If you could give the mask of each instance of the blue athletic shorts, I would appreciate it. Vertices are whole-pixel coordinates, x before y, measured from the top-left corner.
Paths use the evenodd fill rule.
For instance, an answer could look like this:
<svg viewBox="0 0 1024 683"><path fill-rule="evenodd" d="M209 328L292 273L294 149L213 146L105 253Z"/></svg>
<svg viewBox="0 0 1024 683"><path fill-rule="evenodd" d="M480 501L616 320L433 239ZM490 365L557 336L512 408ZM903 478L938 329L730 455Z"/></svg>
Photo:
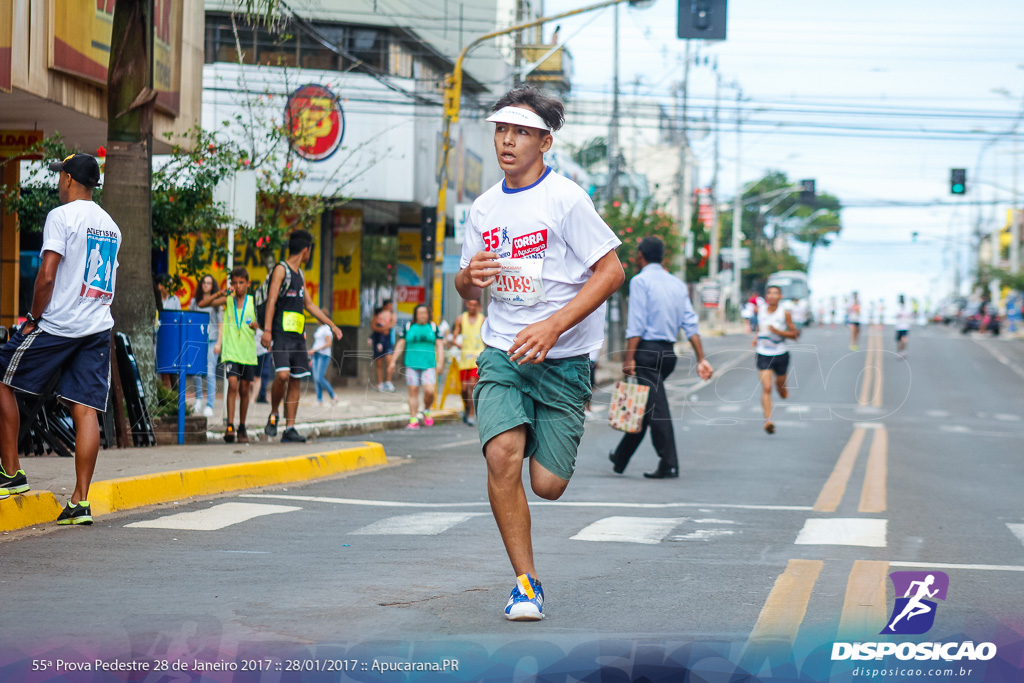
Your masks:
<svg viewBox="0 0 1024 683"><path fill-rule="evenodd" d="M0 382L18 390L37 395L41 394L52 377L59 372L64 371L54 393L61 398L74 403L82 404L102 412L106 409L110 378L110 349L111 331L107 330L84 337L70 338L50 334L38 328L26 336L19 330L0 350Z"/></svg>

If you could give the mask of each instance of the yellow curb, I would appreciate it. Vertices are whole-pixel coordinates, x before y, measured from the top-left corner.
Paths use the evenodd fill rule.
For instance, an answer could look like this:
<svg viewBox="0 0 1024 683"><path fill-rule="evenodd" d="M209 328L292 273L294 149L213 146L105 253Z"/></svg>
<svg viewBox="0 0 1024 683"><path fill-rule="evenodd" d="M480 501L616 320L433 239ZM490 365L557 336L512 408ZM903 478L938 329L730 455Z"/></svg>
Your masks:
<svg viewBox="0 0 1024 683"><path fill-rule="evenodd" d="M0 501L0 532L55 522L62 509L54 494L48 491L38 491L19 495L14 493L7 499Z"/></svg>
<svg viewBox="0 0 1024 683"><path fill-rule="evenodd" d="M387 460L383 447L380 443L365 442L362 446L321 453L272 460L222 465L186 470L179 470L96 482L91 486L89 500L94 516L107 513L200 496L315 479L367 467L386 464ZM54 521L62 508L51 492L37 492L0 501L0 531L8 531Z"/></svg>

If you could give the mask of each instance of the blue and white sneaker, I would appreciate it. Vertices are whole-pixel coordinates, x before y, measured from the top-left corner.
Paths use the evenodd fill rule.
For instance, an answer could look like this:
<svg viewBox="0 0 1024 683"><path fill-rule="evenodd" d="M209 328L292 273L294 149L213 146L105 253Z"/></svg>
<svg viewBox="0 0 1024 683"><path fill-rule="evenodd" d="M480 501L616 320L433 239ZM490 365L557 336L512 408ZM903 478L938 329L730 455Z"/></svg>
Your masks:
<svg viewBox="0 0 1024 683"><path fill-rule="evenodd" d="M535 579L528 574L524 574L517 577L517 583L511 592L510 597L505 609L505 615L508 620L519 621L538 621L544 618L542 608L544 597L541 582Z"/></svg>

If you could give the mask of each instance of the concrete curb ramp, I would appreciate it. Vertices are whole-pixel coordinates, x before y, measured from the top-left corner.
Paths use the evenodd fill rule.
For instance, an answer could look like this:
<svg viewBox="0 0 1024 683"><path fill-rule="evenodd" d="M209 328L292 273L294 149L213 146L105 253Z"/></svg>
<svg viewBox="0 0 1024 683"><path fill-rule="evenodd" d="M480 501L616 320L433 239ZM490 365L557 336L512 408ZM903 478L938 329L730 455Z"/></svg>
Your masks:
<svg viewBox="0 0 1024 683"><path fill-rule="evenodd" d="M387 463L383 445L365 441L362 446L327 452L270 460L210 466L202 468L170 471L96 482L90 488L90 503L95 516L194 497L316 479ZM49 490L16 495L0 502L0 532L54 523L63 507Z"/></svg>

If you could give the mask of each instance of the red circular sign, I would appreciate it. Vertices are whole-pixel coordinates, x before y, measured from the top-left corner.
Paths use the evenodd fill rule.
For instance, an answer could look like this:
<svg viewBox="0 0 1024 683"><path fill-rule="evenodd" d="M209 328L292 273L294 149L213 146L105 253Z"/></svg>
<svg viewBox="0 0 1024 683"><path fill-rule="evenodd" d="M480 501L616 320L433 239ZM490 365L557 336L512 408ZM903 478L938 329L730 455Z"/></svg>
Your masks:
<svg viewBox="0 0 1024 683"><path fill-rule="evenodd" d="M290 145L302 157L311 161L321 161L332 155L340 145L344 134L344 115L337 97L326 87L312 84L300 87L290 95L286 108L286 121L290 134Z"/></svg>

